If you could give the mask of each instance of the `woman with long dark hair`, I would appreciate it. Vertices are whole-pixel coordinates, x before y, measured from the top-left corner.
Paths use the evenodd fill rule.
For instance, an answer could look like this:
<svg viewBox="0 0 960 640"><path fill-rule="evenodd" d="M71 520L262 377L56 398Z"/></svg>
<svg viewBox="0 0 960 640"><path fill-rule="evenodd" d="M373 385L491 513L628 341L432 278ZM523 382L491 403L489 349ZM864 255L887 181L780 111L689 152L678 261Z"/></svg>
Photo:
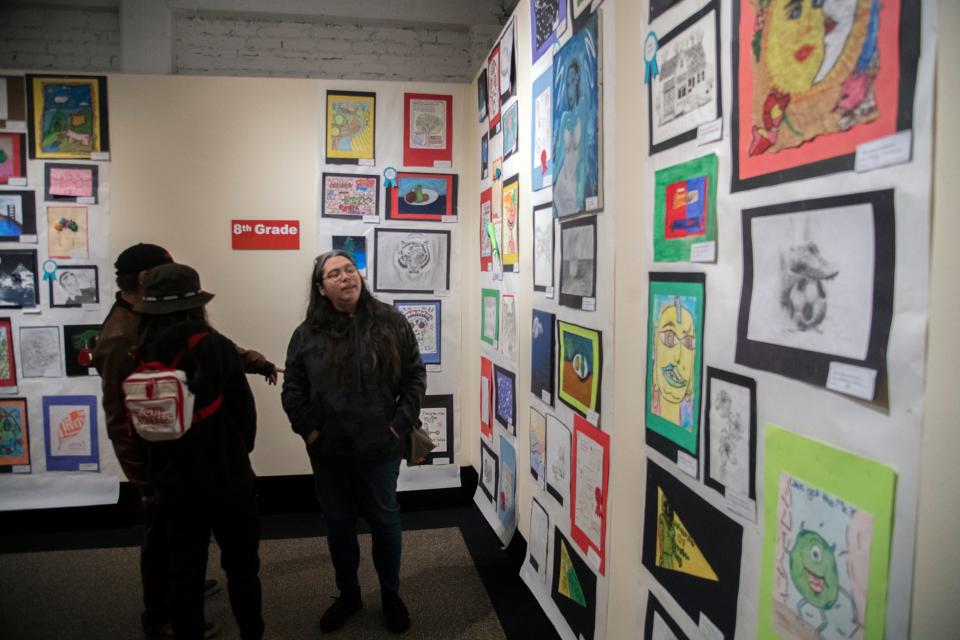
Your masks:
<svg viewBox="0 0 960 640"><path fill-rule="evenodd" d="M171 263L155 267L146 274L144 297L133 309L142 316L136 353L138 361L172 364L186 373L189 388L195 397L193 424L179 439L148 442L148 475L155 488L158 509L168 537L173 590L173 632L178 639L204 638L203 598L208 545L211 532L220 547L231 606L243 639L259 640L263 635L258 547L260 532L255 496L255 476L249 460L256 433L256 408L235 344L209 326L204 306L214 295L202 290L197 272L186 265Z"/></svg>
<svg viewBox="0 0 960 640"><path fill-rule="evenodd" d="M398 311L372 297L348 252L330 251L315 259L306 319L295 331L289 343L281 401L294 430L304 438L315 478L316 492L328 526L328 543L340 594L320 619L321 630L334 631L362 606L357 573L359 561L356 521L361 514L370 524L373 541L373 560L379 579L385 627L400 634L411 626L408 612L398 593L401 550L401 529L396 492L400 461L408 434L419 425L419 413L426 386L426 373L411 326Z"/></svg>

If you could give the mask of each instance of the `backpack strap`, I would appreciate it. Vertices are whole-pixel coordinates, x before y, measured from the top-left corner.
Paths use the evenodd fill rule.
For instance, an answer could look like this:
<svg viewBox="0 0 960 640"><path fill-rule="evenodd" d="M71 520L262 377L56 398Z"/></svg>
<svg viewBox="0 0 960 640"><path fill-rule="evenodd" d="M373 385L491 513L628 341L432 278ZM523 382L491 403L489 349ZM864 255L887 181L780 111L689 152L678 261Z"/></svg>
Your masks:
<svg viewBox="0 0 960 640"><path fill-rule="evenodd" d="M179 362L187 351L192 351L201 340L209 334L206 332L199 332L190 336L188 340L188 344L186 349L177 354L170 364L170 368L176 369Z"/></svg>
<svg viewBox="0 0 960 640"><path fill-rule="evenodd" d="M222 405L224 399L222 393L214 400L202 409L194 413L193 418L194 423L198 422L208 417L218 411Z"/></svg>

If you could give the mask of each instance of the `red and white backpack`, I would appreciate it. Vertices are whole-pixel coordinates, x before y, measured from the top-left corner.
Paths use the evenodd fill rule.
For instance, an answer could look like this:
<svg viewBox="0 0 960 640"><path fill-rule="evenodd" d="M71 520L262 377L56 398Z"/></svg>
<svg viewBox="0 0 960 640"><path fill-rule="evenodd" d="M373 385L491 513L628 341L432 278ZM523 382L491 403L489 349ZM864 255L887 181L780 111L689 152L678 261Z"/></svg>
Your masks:
<svg viewBox="0 0 960 640"><path fill-rule="evenodd" d="M158 361L143 363L123 381L122 386L125 396L124 403L132 426L143 439L150 441L165 441L179 439L196 423L216 412L224 402L222 394L201 410L194 412L195 397L188 386L186 373L176 367L185 352L180 352L169 365ZM207 333L198 333L191 336L188 342L188 349L192 350Z"/></svg>

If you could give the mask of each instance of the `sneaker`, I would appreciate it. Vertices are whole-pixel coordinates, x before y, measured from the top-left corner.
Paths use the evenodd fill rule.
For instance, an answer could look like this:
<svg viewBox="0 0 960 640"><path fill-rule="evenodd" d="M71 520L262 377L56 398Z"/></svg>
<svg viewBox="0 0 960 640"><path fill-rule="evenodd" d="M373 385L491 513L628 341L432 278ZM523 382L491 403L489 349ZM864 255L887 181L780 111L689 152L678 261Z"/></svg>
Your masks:
<svg viewBox="0 0 960 640"><path fill-rule="evenodd" d="M320 620L320 629L324 632L330 632L341 628L351 616L362 608L362 601L360 591L358 588L355 592L341 592L340 597L334 597L334 603L325 611Z"/></svg>
<svg viewBox="0 0 960 640"><path fill-rule="evenodd" d="M213 579L206 579L204 583L204 598L209 597L221 591L221 588L217 580Z"/></svg>
<svg viewBox="0 0 960 640"><path fill-rule="evenodd" d="M411 625L409 611L400 597L397 592L382 591L381 595L384 623L387 629L394 633L403 633L409 629Z"/></svg>

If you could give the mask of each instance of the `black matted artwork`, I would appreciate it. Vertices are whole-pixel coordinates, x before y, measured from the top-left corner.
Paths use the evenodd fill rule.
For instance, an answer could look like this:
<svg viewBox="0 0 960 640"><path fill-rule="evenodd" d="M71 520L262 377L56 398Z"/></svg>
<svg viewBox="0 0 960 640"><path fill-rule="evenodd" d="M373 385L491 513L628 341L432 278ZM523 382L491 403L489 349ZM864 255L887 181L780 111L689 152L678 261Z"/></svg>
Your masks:
<svg viewBox="0 0 960 640"><path fill-rule="evenodd" d="M33 307L39 305L39 288L36 250L4 249L0 251L0 307Z"/></svg>
<svg viewBox="0 0 960 640"><path fill-rule="evenodd" d="M703 474L705 483L725 496L728 490L755 500L757 427L756 420L756 381L751 378L712 367L707 367L707 386L705 418L705 458Z"/></svg>
<svg viewBox="0 0 960 640"><path fill-rule="evenodd" d="M516 379L514 373L497 365L494 365L495 409L495 416L498 422L512 435L516 436Z"/></svg>
<svg viewBox="0 0 960 640"><path fill-rule="evenodd" d="M46 201L98 204L99 171L98 164L79 164L46 162L44 166L44 197Z"/></svg>
<svg viewBox="0 0 960 640"><path fill-rule="evenodd" d="M453 395L447 394L445 395L426 395L422 401L420 415L421 427L427 431L436 447L426 456L426 464L452 463L455 449L454 434Z"/></svg>
<svg viewBox="0 0 960 640"><path fill-rule="evenodd" d="M597 576L580 557L575 548L561 532L559 528L554 527L554 552L551 597L576 638L590 640L594 637L596 616L596 594Z"/></svg>
<svg viewBox="0 0 960 640"><path fill-rule="evenodd" d="M688 636L683 632L679 625L670 615L651 591L648 596L643 640L660 640L672 637L676 640L688 640Z"/></svg>
<svg viewBox="0 0 960 640"><path fill-rule="evenodd" d="M20 242L25 241L20 237L25 235L34 236L33 242L36 242L36 199L34 190L5 190L0 192L0 242Z"/></svg>
<svg viewBox="0 0 960 640"><path fill-rule="evenodd" d="M596 216L589 216L566 222L561 222L560 229L561 257L559 303L564 306L579 309L583 307L585 298L595 298L596 293L597 241L597 231Z"/></svg>
<svg viewBox="0 0 960 640"><path fill-rule="evenodd" d="M497 455L487 443L481 440L481 465L479 483L480 488L492 504L496 505L496 497L498 493L499 471L499 459Z"/></svg>
<svg viewBox="0 0 960 640"><path fill-rule="evenodd" d="M450 274L450 232L445 230L428 230L393 228L384 229L377 228L375 232L374 246L375 250L374 290L380 292L405 293L430 293L449 290Z"/></svg>
<svg viewBox="0 0 960 640"><path fill-rule="evenodd" d="M93 362L93 352L101 330L101 325L64 325L64 352L66 377L82 377L98 375Z"/></svg>
<svg viewBox="0 0 960 640"><path fill-rule="evenodd" d="M57 265L52 279L48 280L51 307L79 307L85 304L99 304L98 266L92 265Z"/></svg>

